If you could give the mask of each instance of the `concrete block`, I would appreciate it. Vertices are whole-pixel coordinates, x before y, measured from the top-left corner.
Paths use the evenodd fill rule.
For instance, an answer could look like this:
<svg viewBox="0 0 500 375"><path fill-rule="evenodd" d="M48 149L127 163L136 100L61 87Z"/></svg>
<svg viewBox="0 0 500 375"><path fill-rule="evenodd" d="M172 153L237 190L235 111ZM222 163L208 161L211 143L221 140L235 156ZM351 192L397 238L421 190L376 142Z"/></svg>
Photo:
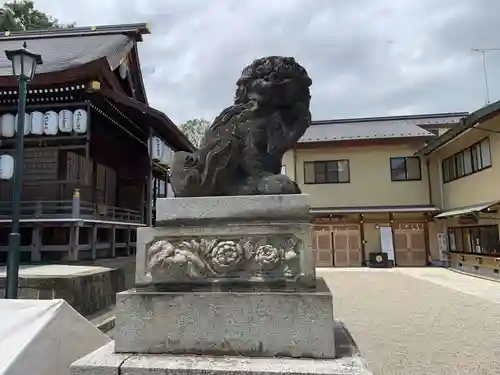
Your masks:
<svg viewBox="0 0 500 375"><path fill-rule="evenodd" d="M121 375L155 375L159 374L184 375L213 375L256 374L263 375L267 374L300 375L373 375L367 369L363 359L359 357L349 357L327 360L280 358L256 358L234 357L181 356L134 356L125 361L121 368Z"/></svg>
<svg viewBox="0 0 500 375"><path fill-rule="evenodd" d="M132 356L131 354L114 354L114 343L113 341L92 352L80 359L74 362L70 367L70 373L73 375L121 375L120 367L124 361Z"/></svg>
<svg viewBox="0 0 500 375"><path fill-rule="evenodd" d="M262 358L239 356L175 355L128 355L114 353L113 342L76 361L71 367L71 375L154 375L161 374L182 375L217 375L252 374L273 375L277 374L298 375L373 375L368 369L363 358L359 356L356 346L345 326L339 321L335 321L335 334L345 338L337 340L337 353L344 352L344 355L334 359L306 359L284 358ZM346 347L351 347L351 350L340 350L339 345Z"/></svg>
<svg viewBox="0 0 500 375"><path fill-rule="evenodd" d="M117 294L116 318L114 334L116 351L124 353L160 353L234 355L269 357L280 356L286 357L335 358L334 326L332 296L323 280L319 278L317 290L256 289L248 291L233 289L225 291L222 285L218 291L215 286L211 290L175 291L157 291L145 289L134 289Z"/></svg>
<svg viewBox="0 0 500 375"><path fill-rule="evenodd" d="M178 198L158 198L156 204L156 226L183 224L191 224L195 222L201 222L208 221L212 223L217 220L229 220L236 221L261 220L265 221L274 220L291 220L310 221L309 198L308 194L298 194L294 195L263 195L241 196L200 197Z"/></svg>

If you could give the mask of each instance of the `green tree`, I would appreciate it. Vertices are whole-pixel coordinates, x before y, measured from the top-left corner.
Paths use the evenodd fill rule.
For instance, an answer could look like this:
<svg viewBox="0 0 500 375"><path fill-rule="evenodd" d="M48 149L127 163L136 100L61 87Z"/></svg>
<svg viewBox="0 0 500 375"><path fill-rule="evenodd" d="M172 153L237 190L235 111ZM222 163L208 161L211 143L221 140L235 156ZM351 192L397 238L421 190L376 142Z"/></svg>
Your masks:
<svg viewBox="0 0 500 375"><path fill-rule="evenodd" d="M75 24L62 24L56 19L36 9L33 1L25 0L15 1L6 2L0 10L0 29L3 31L16 31L38 29L75 27Z"/></svg>
<svg viewBox="0 0 500 375"><path fill-rule="evenodd" d="M199 147L204 137L206 131L210 124L209 120L195 118L187 121L179 127L186 137L192 142L195 147Z"/></svg>

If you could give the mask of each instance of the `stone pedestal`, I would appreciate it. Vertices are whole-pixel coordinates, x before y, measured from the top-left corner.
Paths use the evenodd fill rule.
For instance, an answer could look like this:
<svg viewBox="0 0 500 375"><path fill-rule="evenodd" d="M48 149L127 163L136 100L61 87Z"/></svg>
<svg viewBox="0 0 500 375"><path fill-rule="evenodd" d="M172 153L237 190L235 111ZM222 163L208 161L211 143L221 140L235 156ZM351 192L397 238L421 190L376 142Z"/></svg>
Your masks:
<svg viewBox="0 0 500 375"><path fill-rule="evenodd" d="M322 279L316 279L313 260L308 195L276 196L248 196L159 199L157 203L157 227L138 229L136 276L136 289L117 294L114 347L104 347L75 363L72 368L72 374L119 374L123 375L169 373L181 375L191 374L278 373L303 374L368 374L354 342L343 325L334 319L331 293Z"/></svg>
<svg viewBox="0 0 500 375"><path fill-rule="evenodd" d="M334 328L332 296L322 279L318 279L316 290L293 290L262 288L253 291L236 288L229 290L171 291L155 291L151 288L131 290L117 294L117 301L114 337L116 342L115 352L146 353L237 355L269 357L324 358L335 358Z"/></svg>

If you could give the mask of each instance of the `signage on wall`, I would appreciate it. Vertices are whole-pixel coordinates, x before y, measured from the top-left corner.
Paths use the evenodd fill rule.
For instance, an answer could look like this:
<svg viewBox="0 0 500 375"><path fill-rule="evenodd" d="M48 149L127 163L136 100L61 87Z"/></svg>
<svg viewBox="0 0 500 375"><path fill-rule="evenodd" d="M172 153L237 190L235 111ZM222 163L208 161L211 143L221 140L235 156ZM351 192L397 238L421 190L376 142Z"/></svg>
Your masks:
<svg viewBox="0 0 500 375"><path fill-rule="evenodd" d="M380 236L381 246L382 252L386 253L389 260L394 262L395 258L394 253L393 236L392 231L392 227L388 226L382 226L384 227L380 227Z"/></svg>
<svg viewBox="0 0 500 375"><path fill-rule="evenodd" d="M469 214L459 216L458 221L459 224L463 225L472 224L476 224L478 223L478 219L477 214L473 213Z"/></svg>

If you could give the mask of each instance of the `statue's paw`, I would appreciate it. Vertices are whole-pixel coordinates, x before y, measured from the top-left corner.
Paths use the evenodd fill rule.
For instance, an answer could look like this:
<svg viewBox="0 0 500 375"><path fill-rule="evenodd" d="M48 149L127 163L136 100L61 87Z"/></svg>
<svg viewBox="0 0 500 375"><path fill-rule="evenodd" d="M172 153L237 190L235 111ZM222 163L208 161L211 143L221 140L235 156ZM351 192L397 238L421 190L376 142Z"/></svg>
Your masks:
<svg viewBox="0 0 500 375"><path fill-rule="evenodd" d="M259 193L262 195L285 194L300 194L301 192L296 182L284 175L278 174L264 177L259 181L258 186Z"/></svg>

